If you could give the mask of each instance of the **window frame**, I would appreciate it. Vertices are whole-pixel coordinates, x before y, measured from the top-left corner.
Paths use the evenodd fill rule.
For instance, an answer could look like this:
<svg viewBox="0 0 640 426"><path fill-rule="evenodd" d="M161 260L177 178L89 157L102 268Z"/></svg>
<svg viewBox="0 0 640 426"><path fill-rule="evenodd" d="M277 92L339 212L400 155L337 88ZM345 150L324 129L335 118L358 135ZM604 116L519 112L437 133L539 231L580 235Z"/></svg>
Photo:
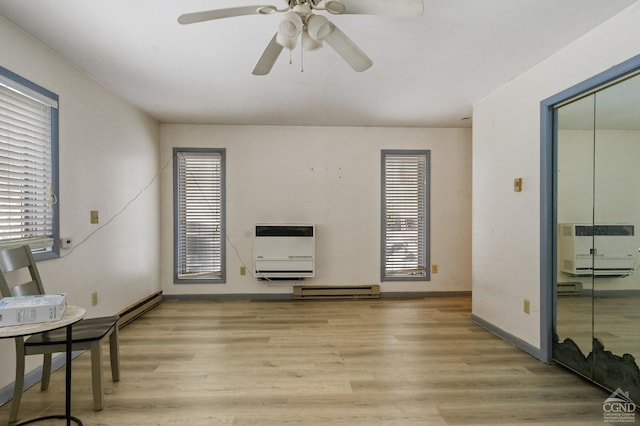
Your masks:
<svg viewBox="0 0 640 426"><path fill-rule="evenodd" d="M226 149L222 148L173 148L173 160L174 164L173 177L174 219L174 242L173 255L174 263L173 272L174 284L209 284L226 283L226 182ZM207 153L220 155L220 190L221 194L220 209L220 224L221 228L220 237L220 248L221 252L220 259L220 276L213 278L209 277L197 278L180 278L179 275L179 238L180 233L179 220L179 199L178 188L179 183L178 178L178 155L181 153Z"/></svg>
<svg viewBox="0 0 640 426"><path fill-rule="evenodd" d="M0 67L0 85L4 86L28 98L38 101L49 108L50 118L50 157L51 179L51 193L55 200L51 205L51 225L52 229L51 236L53 242L51 247L44 251L38 250L32 250L36 261L58 258L60 257L60 221L59 217L60 207L59 172L59 96L55 93L1 66ZM20 240L17 240L15 244L2 244L3 247L12 247L21 245Z"/></svg>
<svg viewBox="0 0 640 426"><path fill-rule="evenodd" d="M381 150L381 239L380 250L381 256L380 273L381 281L430 281L431 276L430 271L430 177L431 170L430 163L430 150ZM424 239L422 248L423 252L424 271L419 274L415 273L411 274L395 274L391 275L387 274L387 257L386 253L387 237L387 225L386 180L387 158L391 156L423 156L425 165L424 176L423 210L424 214L424 223L422 223Z"/></svg>

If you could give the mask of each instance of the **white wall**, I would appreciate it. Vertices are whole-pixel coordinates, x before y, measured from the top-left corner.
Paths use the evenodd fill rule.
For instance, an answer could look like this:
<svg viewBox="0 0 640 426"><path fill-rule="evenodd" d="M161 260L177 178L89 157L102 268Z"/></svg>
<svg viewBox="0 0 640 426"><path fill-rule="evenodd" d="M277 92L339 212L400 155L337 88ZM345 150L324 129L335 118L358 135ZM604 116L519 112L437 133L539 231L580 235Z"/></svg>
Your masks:
<svg viewBox="0 0 640 426"><path fill-rule="evenodd" d="M474 105L473 152L473 314L494 326L523 340L536 348L540 348L540 182L540 102L553 95L640 53L640 1L608 21ZM524 191L519 193L512 192L514 177L524 177ZM523 299L531 300L531 315L523 312Z"/></svg>
<svg viewBox="0 0 640 426"><path fill-rule="evenodd" d="M0 65L60 95L60 211L62 236L71 237L76 244L97 230L88 240L73 251L61 250L64 258L39 262L38 266L48 292L68 292L69 303L85 307L89 317L116 313L137 300L159 289L159 183L158 179L108 225L107 221L114 216L152 180L158 169L159 159L159 124L112 93L65 60L0 17ZM1 340L0 347L0 389L14 381L14 343L9 340ZM89 224L90 210L98 210L102 219L99 225ZM91 294L98 291L99 301L97 307L91 307ZM41 357L29 357L28 370L36 366Z"/></svg>
<svg viewBox="0 0 640 426"><path fill-rule="evenodd" d="M217 126L165 124L161 126L162 164L169 164L162 174L162 290L166 294L291 294L292 282L269 284L239 274L241 263L230 243L237 248L240 259L251 269L253 233L251 228L258 222L316 223L316 278L304 280L304 284L332 285L349 284L371 284L380 283L380 187L381 149L431 149L431 261L439 266L439 274L433 274L431 282L383 282L382 292L470 291L470 266L471 146L470 129L357 128ZM173 147L207 147L226 148L227 184L227 284L195 285L173 284L173 224L172 171L170 160Z"/></svg>

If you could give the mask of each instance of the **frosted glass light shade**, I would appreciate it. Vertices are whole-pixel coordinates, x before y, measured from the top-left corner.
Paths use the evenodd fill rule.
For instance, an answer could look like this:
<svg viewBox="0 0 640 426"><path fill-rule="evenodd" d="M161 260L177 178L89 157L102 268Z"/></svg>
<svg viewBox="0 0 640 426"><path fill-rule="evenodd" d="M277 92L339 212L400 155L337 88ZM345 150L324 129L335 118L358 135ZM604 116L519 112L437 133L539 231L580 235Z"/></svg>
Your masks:
<svg viewBox="0 0 640 426"><path fill-rule="evenodd" d="M280 45L287 49L292 50L296 47L297 43L297 38L295 37L292 38L283 36L282 34L278 33L276 37L276 42Z"/></svg>
<svg viewBox="0 0 640 426"><path fill-rule="evenodd" d="M298 36L301 32L303 28L303 22L301 17L297 13L293 12L289 12L284 15L283 20L279 26L278 34L288 38L294 38Z"/></svg>
<svg viewBox="0 0 640 426"><path fill-rule="evenodd" d="M302 45L303 49L307 51L311 51L316 50L322 47L322 41L318 40L315 40L311 38L307 31L302 32Z"/></svg>
<svg viewBox="0 0 640 426"><path fill-rule="evenodd" d="M312 39L320 41L327 37L333 30L331 23L323 16L317 15L313 15L308 18L307 23L307 27L309 35Z"/></svg>

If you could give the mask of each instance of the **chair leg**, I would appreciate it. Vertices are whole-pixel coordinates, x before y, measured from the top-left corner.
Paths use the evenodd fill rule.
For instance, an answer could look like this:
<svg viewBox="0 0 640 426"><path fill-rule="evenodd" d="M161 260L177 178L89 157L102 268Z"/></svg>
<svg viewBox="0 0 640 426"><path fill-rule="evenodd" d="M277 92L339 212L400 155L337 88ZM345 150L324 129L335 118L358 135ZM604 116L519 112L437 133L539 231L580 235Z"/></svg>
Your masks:
<svg viewBox="0 0 640 426"><path fill-rule="evenodd" d="M100 341L96 341L91 344L91 359L92 381L94 408L95 411L101 411L104 407L104 397L102 377L102 350Z"/></svg>
<svg viewBox="0 0 640 426"><path fill-rule="evenodd" d="M109 337L110 359L112 376L112 380L117 383L120 379L119 366L120 365L119 358L119 328L117 324L116 324L113 331Z"/></svg>
<svg viewBox="0 0 640 426"><path fill-rule="evenodd" d="M15 339L16 351L16 376L14 384L14 393L9 418L9 423L15 423L17 420L24 384L25 361L24 340L21 336Z"/></svg>
<svg viewBox="0 0 640 426"><path fill-rule="evenodd" d="M46 391L48 388L50 382L50 378L52 365L52 353L45 353L43 359L42 373L41 386L41 391Z"/></svg>

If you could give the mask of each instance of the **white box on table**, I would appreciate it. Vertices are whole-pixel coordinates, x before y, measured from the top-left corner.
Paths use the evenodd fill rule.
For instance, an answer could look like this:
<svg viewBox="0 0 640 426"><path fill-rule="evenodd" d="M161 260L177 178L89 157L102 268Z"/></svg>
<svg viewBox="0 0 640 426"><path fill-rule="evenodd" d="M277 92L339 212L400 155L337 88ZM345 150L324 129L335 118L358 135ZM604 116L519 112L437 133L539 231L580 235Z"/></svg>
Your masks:
<svg viewBox="0 0 640 426"><path fill-rule="evenodd" d="M66 308L66 294L48 294L42 295L7 297L0 299L0 327L25 324L54 321L61 319Z"/></svg>

